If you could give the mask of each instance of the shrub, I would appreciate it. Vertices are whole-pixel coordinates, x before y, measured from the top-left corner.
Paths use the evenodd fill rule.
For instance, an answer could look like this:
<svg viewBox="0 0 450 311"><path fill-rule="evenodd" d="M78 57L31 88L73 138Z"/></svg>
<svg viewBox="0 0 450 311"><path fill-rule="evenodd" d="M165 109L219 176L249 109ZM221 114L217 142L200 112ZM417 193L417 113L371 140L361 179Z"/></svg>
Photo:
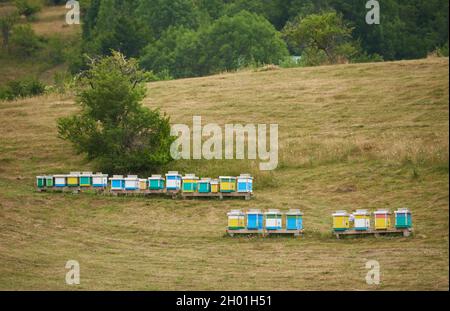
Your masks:
<svg viewBox="0 0 450 311"><path fill-rule="evenodd" d="M449 55L449 42L447 41L443 46L437 49L437 56L440 57L448 57Z"/></svg>
<svg viewBox="0 0 450 311"><path fill-rule="evenodd" d="M20 15L24 15L27 19L32 19L34 15L40 11L41 11L42 7L42 5L41 1L37 0L15 0L15 4L18 10Z"/></svg>
<svg viewBox="0 0 450 311"><path fill-rule="evenodd" d="M8 82L5 86L0 89L0 99L5 100L13 100L19 98L29 97L43 94L45 91L45 85L37 79L33 77L29 77L19 80L15 80Z"/></svg>
<svg viewBox="0 0 450 311"><path fill-rule="evenodd" d="M29 25L19 25L14 28L11 38L11 42L12 48L13 53L19 57L24 58L33 56L42 46L42 44L38 36L37 36Z"/></svg>

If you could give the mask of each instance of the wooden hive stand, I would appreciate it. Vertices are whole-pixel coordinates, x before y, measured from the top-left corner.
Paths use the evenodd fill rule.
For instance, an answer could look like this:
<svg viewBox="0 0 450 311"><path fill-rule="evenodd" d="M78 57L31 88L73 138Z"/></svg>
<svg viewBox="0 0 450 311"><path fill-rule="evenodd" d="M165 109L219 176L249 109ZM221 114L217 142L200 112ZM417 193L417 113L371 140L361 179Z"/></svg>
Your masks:
<svg viewBox="0 0 450 311"><path fill-rule="evenodd" d="M371 229L364 231L353 230L339 231L333 231L333 233L336 237L338 240L342 236L367 236L372 235L376 237L380 237L381 235L396 234L401 234L405 237L406 237L410 236L414 229L410 228L399 229L395 228L391 228L389 229L383 230L379 230Z"/></svg>
<svg viewBox="0 0 450 311"><path fill-rule="evenodd" d="M233 230L227 229L226 232L229 236L233 237L236 235L254 235L265 236L265 230L262 229L258 230L251 230L245 229Z"/></svg>

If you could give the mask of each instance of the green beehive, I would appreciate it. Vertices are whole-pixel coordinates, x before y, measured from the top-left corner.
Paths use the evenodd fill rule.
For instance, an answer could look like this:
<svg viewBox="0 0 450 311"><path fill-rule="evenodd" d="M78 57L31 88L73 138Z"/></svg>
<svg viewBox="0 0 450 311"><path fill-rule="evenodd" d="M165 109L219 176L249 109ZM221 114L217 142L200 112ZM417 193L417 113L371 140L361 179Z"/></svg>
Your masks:
<svg viewBox="0 0 450 311"><path fill-rule="evenodd" d="M45 179L45 186L48 187L53 187L54 185L53 176L46 176Z"/></svg>
<svg viewBox="0 0 450 311"><path fill-rule="evenodd" d="M149 190L163 190L164 188L164 178L160 175L152 175L152 176L148 178L148 184Z"/></svg>
<svg viewBox="0 0 450 311"><path fill-rule="evenodd" d="M211 179L209 178L202 178L198 183L198 192L201 193L210 193L211 191Z"/></svg>
<svg viewBox="0 0 450 311"><path fill-rule="evenodd" d="M91 172L83 172L83 173L79 175L79 186L84 187L90 187L92 186L93 178L93 173Z"/></svg>
<svg viewBox="0 0 450 311"><path fill-rule="evenodd" d="M44 188L45 186L45 176L37 176L36 179L36 184L38 188Z"/></svg>

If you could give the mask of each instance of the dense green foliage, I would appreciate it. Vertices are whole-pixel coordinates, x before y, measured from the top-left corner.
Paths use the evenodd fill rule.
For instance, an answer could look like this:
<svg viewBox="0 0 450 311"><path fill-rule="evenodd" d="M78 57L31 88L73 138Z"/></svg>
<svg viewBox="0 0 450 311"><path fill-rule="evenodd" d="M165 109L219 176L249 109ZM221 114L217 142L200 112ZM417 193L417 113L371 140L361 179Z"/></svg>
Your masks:
<svg viewBox="0 0 450 311"><path fill-rule="evenodd" d="M45 85L37 79L33 77L29 77L19 80L14 80L10 81L4 86L0 86L0 100L13 100L17 98L21 98L34 96L42 94L45 92Z"/></svg>
<svg viewBox="0 0 450 311"><path fill-rule="evenodd" d="M40 0L14 0L15 4L18 10L19 14L24 16L28 19L31 19L37 13L42 9L42 4Z"/></svg>
<svg viewBox="0 0 450 311"><path fill-rule="evenodd" d="M177 28L169 28L160 39L146 47L140 62L144 68L158 72L168 70L175 77L180 77L204 75L215 73L227 70L233 70L254 64L277 63L289 54L286 45L279 34L267 20L260 16L243 11L234 16L223 16L208 27L202 28L196 32L183 27Z"/></svg>
<svg viewBox="0 0 450 311"><path fill-rule="evenodd" d="M448 0L381 0L381 25L368 25L365 18L368 11L365 6L365 1L327 0L178 0L171 1L159 0L90 0L85 5L83 32L83 52L92 55L105 55L116 49L129 57L139 57L145 69L157 72L166 72L175 77L197 76L209 74L224 70L232 70L252 64L272 63L279 64L286 61L285 44L281 42L279 31L283 31L291 54L301 55L308 60L302 60L303 65L335 62L344 59L351 61L364 61L420 58L435 50L445 48L448 38ZM338 34L338 39L333 39L333 51L312 43L314 27L333 28Z"/></svg>
<svg viewBox="0 0 450 311"><path fill-rule="evenodd" d="M304 59L306 55L311 66L315 64L318 56L331 63L337 63L341 59L350 59L357 53L357 49L352 41L351 33L352 29L345 24L341 16L334 12L319 14L312 14L303 18L299 17L293 22L288 22L284 30L285 35L288 41L294 47L299 51L301 51Z"/></svg>
<svg viewBox="0 0 450 311"><path fill-rule="evenodd" d="M137 62L133 59L127 60L121 53L113 52L111 56L96 60L92 60L88 69L80 80L80 88L78 92L78 101L82 109L82 113L71 117L61 118L58 122L58 128L60 137L71 142L79 153L85 154L88 160L94 160L104 172L119 172L123 173L153 171L171 160L170 147L173 139L170 135L170 129L169 118L160 114L159 110L151 110L145 107L141 103L146 93L144 82L146 78L146 74L138 69Z"/></svg>

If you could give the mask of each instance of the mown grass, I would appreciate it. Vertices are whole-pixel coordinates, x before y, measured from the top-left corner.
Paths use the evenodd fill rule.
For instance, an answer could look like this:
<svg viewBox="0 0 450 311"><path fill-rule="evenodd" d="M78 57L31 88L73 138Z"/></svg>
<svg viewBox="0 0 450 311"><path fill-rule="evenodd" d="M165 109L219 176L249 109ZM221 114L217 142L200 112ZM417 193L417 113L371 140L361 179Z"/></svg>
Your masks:
<svg viewBox="0 0 450 311"><path fill-rule="evenodd" d="M77 108L71 96L51 95L0 104L0 289L47 289L238 290L270 289L275 290L448 290L448 212L449 196L448 161L448 58L399 62L275 70L261 72L247 71L202 78L151 83L145 105L159 108L170 115L173 123L192 123L192 115L201 115L204 123L275 123L279 124L280 148L280 166L271 173L260 172L256 163L249 161L179 161L170 166L183 172L211 176L249 172L256 176L256 197L253 201L225 200L174 201L164 198L116 198L103 196L35 193L33 187L34 175L88 169L92 166L73 152L72 146L56 138L56 118L77 112ZM415 234L412 238L393 237L335 240L330 233L332 212L339 209L376 208L394 209L408 206L413 212ZM307 233L304 238L224 238L227 211L233 208L287 209L300 208L305 214L304 220ZM81 266L81 285L74 287L65 285L65 261L77 259ZM382 275L379 287L365 284L365 261L374 259L380 262Z"/></svg>

